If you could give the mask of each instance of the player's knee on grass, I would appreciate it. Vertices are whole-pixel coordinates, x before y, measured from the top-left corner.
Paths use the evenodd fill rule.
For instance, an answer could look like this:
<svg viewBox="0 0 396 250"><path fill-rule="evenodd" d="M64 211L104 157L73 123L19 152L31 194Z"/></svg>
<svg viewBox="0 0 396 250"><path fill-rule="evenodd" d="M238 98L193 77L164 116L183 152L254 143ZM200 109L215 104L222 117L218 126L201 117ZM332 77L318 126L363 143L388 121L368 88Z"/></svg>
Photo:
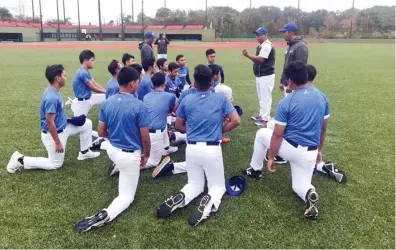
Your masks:
<svg viewBox="0 0 396 250"><path fill-rule="evenodd" d="M62 167L64 162L64 158L61 159L53 160L51 160L52 171L53 170L54 170L58 169Z"/></svg>

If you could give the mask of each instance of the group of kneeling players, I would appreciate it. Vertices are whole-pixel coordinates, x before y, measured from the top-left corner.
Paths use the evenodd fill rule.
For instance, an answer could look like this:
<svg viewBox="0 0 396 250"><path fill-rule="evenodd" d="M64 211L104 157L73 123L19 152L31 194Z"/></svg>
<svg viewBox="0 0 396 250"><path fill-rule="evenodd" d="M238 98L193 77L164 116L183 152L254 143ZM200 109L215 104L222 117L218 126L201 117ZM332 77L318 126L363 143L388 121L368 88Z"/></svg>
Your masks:
<svg viewBox="0 0 396 250"><path fill-rule="evenodd" d="M141 169L153 168L152 177L156 178L169 174L188 173L188 183L178 192L166 200L157 208L157 217L162 218L170 216L176 209L186 206L203 192L207 182L208 192L202 196L198 206L189 217L189 224L195 226L218 210L225 191L224 169L221 145L230 141L223 134L231 131L240 125L240 109L233 106L232 89L224 84L224 73L222 67L211 59L205 64L198 65L194 68L193 83L189 79L189 72L183 55L178 55L175 63L168 63L165 58L143 60L142 65L136 64L132 55L124 54L120 64L116 59L110 62L108 70L112 77L105 89L93 79L89 71L94 66L95 54L89 50L83 50L79 57L81 65L73 78L74 99L67 102L75 115L68 119L62 96L59 91L66 84L66 73L63 65L51 65L46 68L45 75L50 84L43 93L40 107L41 139L48 152L48 158L25 156L16 151L12 156L7 166L8 173L14 173L23 169L34 169L55 170L63 165L66 144L69 136L78 134L80 138L80 150L77 159L82 160L99 157L100 153L95 151L105 150L113 163L108 171L110 175L119 175L119 194L108 207L89 217L84 218L77 222L76 227L77 232L84 232L111 222L133 202ZM249 177L262 178L261 170L268 148L268 171L273 172L274 157L278 154L287 159L298 152L312 158L310 151L317 152L318 148L301 150L288 141L293 147L285 148L285 143L272 146L280 129L269 121L267 127L257 131L251 167L243 171ZM304 92L313 92L312 96L323 94L311 85L317 71L314 67L300 62L292 62L285 70L291 86L296 90L295 101L304 103ZM310 184L305 188L304 175L295 175L299 180L293 182L293 189L306 203L304 215L310 217L317 217L317 194ZM290 101L294 97L290 96L282 100L275 116L276 124L286 126L289 117ZM186 142L185 162L174 163L169 156L179 149L169 144ZM98 132L92 131L92 123L87 117L89 110L95 105L101 105L99 117ZM304 111L307 115L327 117L327 104L314 106L311 113ZM321 162L317 166L317 170L334 178L334 167ZM206 54L209 60L210 55L216 54L214 50L208 50ZM281 134L295 132L298 136L298 131L289 130ZM98 138L92 142L92 136ZM297 163L300 159L291 159Z"/></svg>

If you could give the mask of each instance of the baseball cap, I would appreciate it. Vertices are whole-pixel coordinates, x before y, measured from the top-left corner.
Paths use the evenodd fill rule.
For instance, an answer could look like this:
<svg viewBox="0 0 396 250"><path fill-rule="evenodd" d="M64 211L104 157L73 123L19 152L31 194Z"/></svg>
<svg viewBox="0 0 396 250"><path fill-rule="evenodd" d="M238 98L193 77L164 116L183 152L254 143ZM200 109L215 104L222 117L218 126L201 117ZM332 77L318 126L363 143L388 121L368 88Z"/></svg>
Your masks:
<svg viewBox="0 0 396 250"><path fill-rule="evenodd" d="M232 176L228 181L226 185L226 189L227 193L231 196L237 196L241 195L244 191L246 187L246 179L242 176Z"/></svg>
<svg viewBox="0 0 396 250"><path fill-rule="evenodd" d="M242 116L243 112L242 108L239 106L235 105L234 107L240 117Z"/></svg>
<svg viewBox="0 0 396 250"><path fill-rule="evenodd" d="M261 27L259 28L255 31L253 32L256 36L267 35L268 31L265 27Z"/></svg>
<svg viewBox="0 0 396 250"><path fill-rule="evenodd" d="M152 32L146 32L145 34L145 38L154 39L156 37L154 33Z"/></svg>
<svg viewBox="0 0 396 250"><path fill-rule="evenodd" d="M280 30L281 33L283 33L287 31L291 31L296 32L298 31L298 27L296 23L291 22L289 23L288 23L281 29Z"/></svg>
<svg viewBox="0 0 396 250"><path fill-rule="evenodd" d="M74 116L70 118L67 119L67 123L68 122L73 125L76 126L82 126L84 125L86 120L86 116L85 115L81 115L79 116Z"/></svg>

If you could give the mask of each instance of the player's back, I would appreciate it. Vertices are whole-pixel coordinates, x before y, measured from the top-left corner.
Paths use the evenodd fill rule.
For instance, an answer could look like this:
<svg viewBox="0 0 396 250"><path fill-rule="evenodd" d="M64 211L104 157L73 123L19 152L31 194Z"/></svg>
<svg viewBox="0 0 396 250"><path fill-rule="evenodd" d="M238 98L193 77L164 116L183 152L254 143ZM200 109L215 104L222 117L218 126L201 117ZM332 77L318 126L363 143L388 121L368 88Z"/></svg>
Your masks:
<svg viewBox="0 0 396 250"><path fill-rule="evenodd" d="M153 91L152 83L151 79L148 75L144 75L141 80L138 86L138 96L139 100L143 100L144 96L150 92Z"/></svg>
<svg viewBox="0 0 396 250"><path fill-rule="evenodd" d="M92 80L92 76L88 70L82 67L80 67L75 74L73 80L73 90L77 98L90 98L92 94L91 90L88 86L87 83Z"/></svg>
<svg viewBox="0 0 396 250"><path fill-rule="evenodd" d="M230 115L234 109L230 102L226 98L223 94L214 93L209 90L205 92L196 92L196 93L187 95L181 102L177 112L178 116L186 120L187 139L188 141L209 142L220 141L222 136L222 130L224 115Z"/></svg>
<svg viewBox="0 0 396 250"><path fill-rule="evenodd" d="M146 95L143 100L143 104L144 103L148 111L150 119L149 122L149 126L148 126L150 130L159 130L157 129L165 130L167 122L167 117L169 113L174 107L176 101L176 97L172 94L167 92L154 90Z"/></svg>
<svg viewBox="0 0 396 250"><path fill-rule="evenodd" d="M132 94L120 93L114 95L108 99L102 104L99 121L106 123L108 131L108 139L113 146L126 150L141 150L141 144L140 127L147 126L148 124L148 113L146 108L142 102L134 97Z"/></svg>
<svg viewBox="0 0 396 250"><path fill-rule="evenodd" d="M107 99L112 96L118 93L119 91L119 85L117 79L116 80L113 76L109 81L106 89L106 93L105 95L106 99Z"/></svg>
<svg viewBox="0 0 396 250"><path fill-rule="evenodd" d="M316 146L319 144L321 131L324 119L328 117L329 113L329 104L326 96L316 88L312 86L304 88L297 88L293 93L281 100L278 106L279 109L284 110L281 113L285 114L287 123L286 126L285 138L295 142L303 146ZM278 121L278 117L274 118Z"/></svg>

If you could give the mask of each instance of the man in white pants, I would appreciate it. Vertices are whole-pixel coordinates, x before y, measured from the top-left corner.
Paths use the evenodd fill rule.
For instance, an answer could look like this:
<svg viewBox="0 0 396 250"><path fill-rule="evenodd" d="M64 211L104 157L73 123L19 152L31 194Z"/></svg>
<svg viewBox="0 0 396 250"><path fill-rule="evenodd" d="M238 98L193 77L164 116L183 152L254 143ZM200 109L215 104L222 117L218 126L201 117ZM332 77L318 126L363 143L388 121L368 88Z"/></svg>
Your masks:
<svg viewBox="0 0 396 250"><path fill-rule="evenodd" d="M194 76L197 93L188 95L182 101L177 111L176 129L183 133L187 133L186 163L187 167L188 183L177 193L165 201L157 210L157 217L162 218L170 216L177 209L187 205L204 191L205 181L205 175L207 179L208 193L203 196L196 210L190 215L189 222L190 226L195 226L208 217L210 213L218 210L223 195L225 191L225 184L223 160L221 146L220 142L223 132L229 132L240 124L240 118L232 105L223 94L214 93L210 90L212 75L210 68L205 65L198 65L195 69ZM223 124L224 115L230 119Z"/></svg>
<svg viewBox="0 0 396 250"><path fill-rule="evenodd" d="M73 82L73 88L75 96L71 104L71 108L75 116L87 115L92 106L99 105L105 100L106 89L97 83L92 77L89 71L94 66L95 54L89 50L85 50L80 53L79 59L81 64L74 77ZM97 94L92 94L92 91L96 93Z"/></svg>
<svg viewBox="0 0 396 250"><path fill-rule="evenodd" d="M262 128L257 132L254 145L254 150L250 165L252 166L242 171L246 175L255 178L260 179L262 176L263 161L269 148L269 152L267 168L269 172L275 172L274 158L276 154L290 161L292 180L292 187L294 191L300 198L306 202L304 215L309 218L316 218L318 214L317 202L319 198L314 186L311 183L313 172L316 164L322 160L322 149L324 144L327 126L327 120L330 114L328 101L325 95L313 86L310 86L307 82L307 70L304 63L297 61L289 64L285 69L285 74L289 86L291 86L294 92L281 100L278 105L275 117L275 127L273 131L268 128Z"/></svg>
<svg viewBox="0 0 396 250"><path fill-rule="evenodd" d="M75 228L77 232L86 232L93 228L102 226L113 220L128 207L133 202L139 178L140 171L140 167L145 166L150 155L150 141L148 125L149 121L149 117L147 109L142 102L132 95L137 91L139 79L139 73L134 69L130 67L124 67L119 73L118 80L120 87L120 92L106 100L101 106L98 130L99 135L108 139L110 143L107 149L108 156L116 165L120 169L119 184L119 195L113 201L108 208L102 210L93 216L82 219L78 221Z"/></svg>
<svg viewBox="0 0 396 250"><path fill-rule="evenodd" d="M258 115L252 117L258 126L265 126L268 121L271 117L270 117L272 101L272 92L274 87L275 79L275 50L271 42L269 41L267 36L268 32L265 26L257 29L254 33L256 35L256 39L259 44L256 50L256 55L250 55L245 48L242 51L243 55L248 58L254 63L253 68L254 75L256 76L256 85L257 93L259 101L260 111Z"/></svg>
<svg viewBox="0 0 396 250"><path fill-rule="evenodd" d="M40 106L41 134L42 141L48 152L48 158L40 157L32 157L24 156L18 152L14 152L7 166L7 171L14 174L17 170L28 169L35 169L54 170L59 168L63 165L67 140L69 136L80 134L80 151L77 160L83 160L97 157L101 154L88 150L92 143L92 122L87 118L82 126L76 126L68 123L67 116L62 96L59 92L66 82L66 74L62 65L53 65L46 68L45 75L50 84L46 89L43 94Z"/></svg>

